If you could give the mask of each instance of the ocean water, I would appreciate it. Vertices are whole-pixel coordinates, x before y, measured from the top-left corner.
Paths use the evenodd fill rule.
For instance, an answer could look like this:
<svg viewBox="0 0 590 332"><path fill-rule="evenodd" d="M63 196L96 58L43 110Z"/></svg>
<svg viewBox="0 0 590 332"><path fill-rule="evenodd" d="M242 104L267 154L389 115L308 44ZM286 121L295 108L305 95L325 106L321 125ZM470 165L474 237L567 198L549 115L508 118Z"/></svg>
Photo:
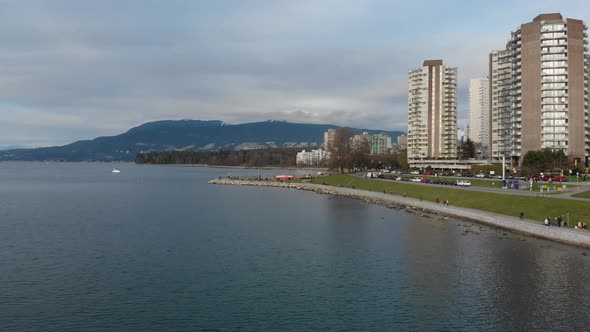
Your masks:
<svg viewBox="0 0 590 332"><path fill-rule="evenodd" d="M256 170L93 163L0 163L0 330L5 331L315 331L358 331L475 330L513 331L532 330L573 331L590 330L590 258L588 250L520 236L473 224L474 232L463 236L463 228L473 223L450 219L444 222L362 202L295 190L207 185L207 181L218 176L257 174ZM262 170L263 177L286 172ZM123 173L111 174L112 167L119 167Z"/></svg>

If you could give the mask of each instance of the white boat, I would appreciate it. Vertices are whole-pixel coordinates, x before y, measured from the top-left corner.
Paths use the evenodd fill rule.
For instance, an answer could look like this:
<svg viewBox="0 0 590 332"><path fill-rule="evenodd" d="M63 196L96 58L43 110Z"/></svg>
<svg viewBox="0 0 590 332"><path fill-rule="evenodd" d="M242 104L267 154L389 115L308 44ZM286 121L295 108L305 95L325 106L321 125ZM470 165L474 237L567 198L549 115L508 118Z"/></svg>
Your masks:
<svg viewBox="0 0 590 332"><path fill-rule="evenodd" d="M120 173L121 171L117 168L113 168L112 173Z"/></svg>

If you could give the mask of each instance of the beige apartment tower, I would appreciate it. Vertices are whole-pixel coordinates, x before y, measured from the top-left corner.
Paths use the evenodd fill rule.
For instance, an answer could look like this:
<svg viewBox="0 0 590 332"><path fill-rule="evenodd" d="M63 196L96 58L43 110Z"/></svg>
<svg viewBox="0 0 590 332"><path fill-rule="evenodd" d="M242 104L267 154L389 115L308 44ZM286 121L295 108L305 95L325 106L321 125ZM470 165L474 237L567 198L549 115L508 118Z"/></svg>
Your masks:
<svg viewBox="0 0 590 332"><path fill-rule="evenodd" d="M414 69L409 71L408 88L408 118L407 151L408 161L421 159L442 158L455 159L457 152L457 141L456 137L457 119L457 68L446 67L441 60L426 60L421 68Z"/></svg>
<svg viewBox="0 0 590 332"><path fill-rule="evenodd" d="M489 155L489 141L490 125L489 121L490 117L489 110L489 80L486 78L476 78L470 80L469 93L469 113L465 136L475 143L476 143L483 159L488 159Z"/></svg>
<svg viewBox="0 0 590 332"><path fill-rule="evenodd" d="M590 128L588 122L588 82L587 28L581 20L564 18L558 13L538 15L532 22L522 24L513 32L505 50L493 51L490 56L490 141L492 160L501 160L503 155L515 165L519 165L527 151L548 148L555 150L563 150L571 162L587 164L590 145Z"/></svg>

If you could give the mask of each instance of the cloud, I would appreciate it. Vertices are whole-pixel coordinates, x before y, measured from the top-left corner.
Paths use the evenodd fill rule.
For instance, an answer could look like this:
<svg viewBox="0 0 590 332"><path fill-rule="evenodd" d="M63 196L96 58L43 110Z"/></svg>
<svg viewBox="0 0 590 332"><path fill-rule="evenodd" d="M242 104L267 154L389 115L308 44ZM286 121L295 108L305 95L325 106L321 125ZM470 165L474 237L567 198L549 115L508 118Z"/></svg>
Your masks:
<svg viewBox="0 0 590 332"><path fill-rule="evenodd" d="M488 51L503 47L511 31L519 24L529 21L541 11L562 11L565 15L584 19L590 11L585 1L563 1L557 9L552 1L537 1L533 9L528 1L501 1L482 3L459 1L451 3L431 2L306 0L296 1L160 1L146 0L82 2L71 0L39 1L0 2L0 42L3 46L0 58L0 144L61 144L70 141L120 133L133 126L152 120L189 118L222 120L235 123L272 119L344 125L377 129L405 130L407 117L407 70L421 65L423 59L442 58L447 65L459 67L459 122L464 123L467 116L468 79L487 75Z"/></svg>

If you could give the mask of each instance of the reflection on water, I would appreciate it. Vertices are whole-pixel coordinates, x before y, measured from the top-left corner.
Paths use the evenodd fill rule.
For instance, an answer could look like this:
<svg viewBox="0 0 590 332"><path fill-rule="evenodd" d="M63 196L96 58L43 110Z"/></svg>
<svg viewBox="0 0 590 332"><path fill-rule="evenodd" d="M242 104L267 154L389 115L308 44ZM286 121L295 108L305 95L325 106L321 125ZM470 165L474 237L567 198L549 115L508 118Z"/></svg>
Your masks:
<svg viewBox="0 0 590 332"><path fill-rule="evenodd" d="M590 275L590 257L582 255L583 249L520 236L457 220L440 221L357 201L294 190L206 185L207 180L230 173L237 175L256 175L258 170L138 166L130 164L82 163L78 164L0 163L0 325L5 330L97 329L118 330L333 330L589 330L590 291L587 280ZM278 174L283 170L263 171L263 176ZM112 175L111 168L120 167L122 174Z"/></svg>

